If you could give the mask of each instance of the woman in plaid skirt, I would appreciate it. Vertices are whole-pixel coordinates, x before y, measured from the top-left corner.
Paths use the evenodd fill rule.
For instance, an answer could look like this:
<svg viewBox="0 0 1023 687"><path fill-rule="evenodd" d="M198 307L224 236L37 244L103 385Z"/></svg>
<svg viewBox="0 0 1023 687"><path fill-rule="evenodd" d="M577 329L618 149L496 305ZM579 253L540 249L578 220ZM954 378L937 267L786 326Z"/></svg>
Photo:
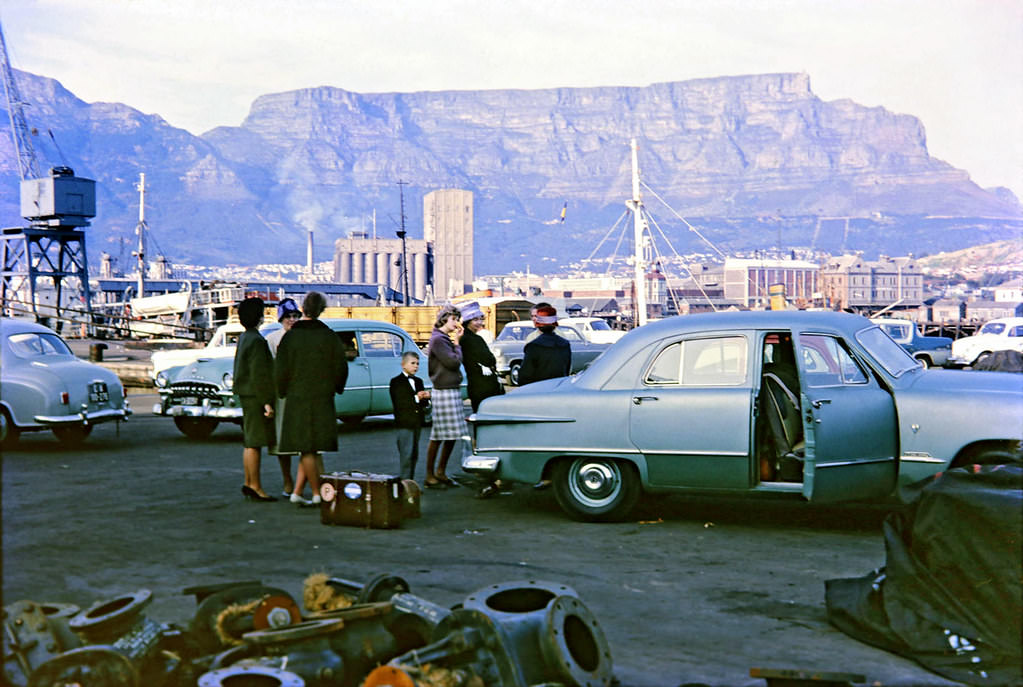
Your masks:
<svg viewBox="0 0 1023 687"><path fill-rule="evenodd" d="M434 387L431 394L432 410L432 430L428 447L424 487L429 488L445 488L459 486L446 475L446 467L456 441L467 433L460 387L462 380L461 366L462 354L458 344L464 331L460 323L460 310L452 305L446 305L439 312L428 346L428 372ZM441 453L437 461L438 448Z"/></svg>

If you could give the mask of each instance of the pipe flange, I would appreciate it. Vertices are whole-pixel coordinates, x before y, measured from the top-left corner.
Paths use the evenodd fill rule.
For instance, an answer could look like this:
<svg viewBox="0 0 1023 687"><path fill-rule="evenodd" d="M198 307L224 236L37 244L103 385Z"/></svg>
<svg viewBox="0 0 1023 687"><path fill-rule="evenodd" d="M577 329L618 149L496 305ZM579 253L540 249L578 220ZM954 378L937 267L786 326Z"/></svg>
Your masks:
<svg viewBox="0 0 1023 687"><path fill-rule="evenodd" d="M297 674L277 668L260 666L233 666L226 668L214 670L201 675L198 680L198 687L225 687L236 684L252 684L265 685L265 687L305 687L305 681Z"/></svg>
<svg viewBox="0 0 1023 687"><path fill-rule="evenodd" d="M75 615L69 622L70 629L85 636L92 643L109 643L129 629L141 612L152 600L152 592L147 589L140 589L134 593L95 603L89 608Z"/></svg>
<svg viewBox="0 0 1023 687"><path fill-rule="evenodd" d="M198 606L189 627L192 637L202 654L211 654L221 651L230 645L217 630L220 614L231 606L247 606L268 598L280 597L290 599L290 595L282 589L260 585L243 585L231 584L206 595ZM248 612L232 625L230 634L233 640L240 640L242 633L253 630L255 621L253 612Z"/></svg>
<svg viewBox="0 0 1023 687"><path fill-rule="evenodd" d="M613 667L609 644L595 616L577 597L561 596L553 600L548 606L540 641L541 652L547 665L556 670L560 679L568 685L575 687L605 687L611 684L613 677Z"/></svg>
<svg viewBox="0 0 1023 687"><path fill-rule="evenodd" d="M467 596L463 603L464 608L482 612L493 617L498 621L522 617L526 614L542 611L558 596L579 597L574 589L563 584L537 580L506 582L492 585L476 591Z"/></svg>

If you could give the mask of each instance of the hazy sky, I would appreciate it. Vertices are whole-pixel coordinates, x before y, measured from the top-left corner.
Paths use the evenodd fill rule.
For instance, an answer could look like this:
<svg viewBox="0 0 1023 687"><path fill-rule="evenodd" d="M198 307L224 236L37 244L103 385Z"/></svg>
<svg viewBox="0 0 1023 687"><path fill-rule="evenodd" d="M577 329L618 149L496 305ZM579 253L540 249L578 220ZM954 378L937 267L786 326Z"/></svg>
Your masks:
<svg viewBox="0 0 1023 687"><path fill-rule="evenodd" d="M729 75L781 72L808 72L814 92L825 101L843 98L919 117L925 126L931 154L965 170L982 186L1008 186L1023 200L1023 0L465 0L0 0L0 15L13 66L56 79L84 101L119 101L197 134L219 125L240 125L252 101L261 94L325 85L363 92L615 85L641 86L657 82Z"/></svg>

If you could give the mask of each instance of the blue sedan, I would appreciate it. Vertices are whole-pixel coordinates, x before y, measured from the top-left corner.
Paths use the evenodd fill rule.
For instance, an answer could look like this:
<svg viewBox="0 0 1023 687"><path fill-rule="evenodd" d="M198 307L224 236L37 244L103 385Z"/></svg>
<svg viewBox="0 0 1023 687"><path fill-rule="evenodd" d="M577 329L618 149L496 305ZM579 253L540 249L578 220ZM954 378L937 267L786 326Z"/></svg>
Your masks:
<svg viewBox="0 0 1023 687"><path fill-rule="evenodd" d="M524 484L551 478L558 503L570 516L587 521L624 519L644 492L778 493L823 503L889 496L899 480L913 482L955 465L1018 459L1023 430L1023 393L1018 376L1005 373L977 373L923 368L875 324L860 316L831 312L771 311L715 313L669 318L632 330L578 375L526 385L503 396L486 399L471 420L473 451L463 458L463 469Z"/></svg>

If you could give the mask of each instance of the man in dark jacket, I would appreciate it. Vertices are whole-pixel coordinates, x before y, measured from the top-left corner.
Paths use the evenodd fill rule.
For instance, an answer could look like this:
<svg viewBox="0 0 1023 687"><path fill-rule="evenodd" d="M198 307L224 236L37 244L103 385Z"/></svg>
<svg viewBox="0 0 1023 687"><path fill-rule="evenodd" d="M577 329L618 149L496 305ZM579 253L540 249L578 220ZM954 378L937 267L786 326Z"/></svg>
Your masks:
<svg viewBox="0 0 1023 687"><path fill-rule="evenodd" d="M534 323L540 330L541 334L525 345L523 361L519 373L519 384L526 384L547 379L562 377L569 375L571 368L571 348L568 341L554 333L557 323L556 309L544 303L537 307Z"/></svg>
<svg viewBox="0 0 1023 687"><path fill-rule="evenodd" d="M319 476L323 470L321 451L337 451L337 429L333 395L343 393L348 374L348 366L342 343L335 332L318 319L326 306L326 298L322 293L311 291L302 303L303 318L294 324L281 341L275 362L276 383L279 397L286 400L278 446L279 451L300 453L303 470L312 490L314 503L320 503ZM300 488L296 479L296 491Z"/></svg>

